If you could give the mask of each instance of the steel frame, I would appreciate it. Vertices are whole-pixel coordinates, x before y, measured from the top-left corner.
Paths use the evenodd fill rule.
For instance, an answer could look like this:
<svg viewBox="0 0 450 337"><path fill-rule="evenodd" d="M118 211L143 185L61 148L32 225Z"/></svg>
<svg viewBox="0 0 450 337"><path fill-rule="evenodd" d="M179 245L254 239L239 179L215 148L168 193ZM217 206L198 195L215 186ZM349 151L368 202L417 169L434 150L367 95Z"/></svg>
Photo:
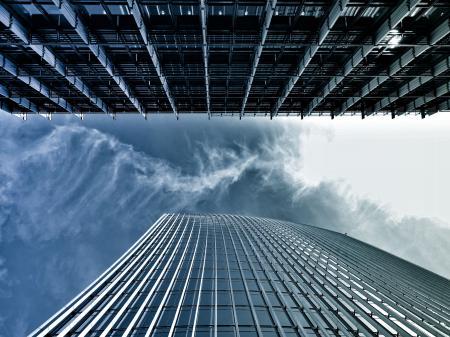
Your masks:
<svg viewBox="0 0 450 337"><path fill-rule="evenodd" d="M389 115L412 114L426 115L439 111L448 95L444 84L449 81L450 69L445 65L435 68L450 56L450 3L445 0L380 0L372 1L350 0L243 0L4 0L0 6L0 52L4 65L0 69L0 101L7 110L20 116L35 112L48 117L53 114L72 113L79 115L106 113L116 116L123 114L138 113L148 116L155 114L203 114L209 118L223 116L319 116L356 115L364 117L373 114Z"/></svg>
<svg viewBox="0 0 450 337"><path fill-rule="evenodd" d="M178 120L178 112L176 107L175 102L170 92L169 85L166 78L163 73L163 72L157 53L157 51L153 45L149 37L150 36L139 5L139 0L128 0L128 5L137 25L142 38L146 46L148 52L152 61L169 102L172 109Z"/></svg>
<svg viewBox="0 0 450 337"><path fill-rule="evenodd" d="M99 108L106 113L110 110L102 100L98 99L86 83L77 76L68 75L67 72L65 63L54 53L52 49L42 44L40 37L35 37L36 41L31 41L29 38L30 33L21 20L3 4L0 4L0 22L4 25L19 38L28 45L35 53L49 64L58 73L62 76L87 97ZM73 109L67 110L69 112L73 113Z"/></svg>
<svg viewBox="0 0 450 337"><path fill-rule="evenodd" d="M319 31L318 43L308 48L303 57L301 58L294 76L290 78L280 97L277 100L271 116L277 116L280 108L286 99L289 95L302 74L313 58L319 49L320 46L331 31L332 28L345 9L348 2L347 0L336 0L330 10L328 15L324 21Z"/></svg>
<svg viewBox="0 0 450 337"><path fill-rule="evenodd" d="M88 46L94 56L95 56L124 93L128 97L139 113L144 115L145 111L142 105L133 95L130 90L129 86L121 75L117 75L117 70L113 63L108 56L104 47L100 45L91 43L88 33L88 29L74 7L69 0L53 0L54 4L58 7L61 13L76 31L82 39L84 43Z"/></svg>
<svg viewBox="0 0 450 337"><path fill-rule="evenodd" d="M212 117L211 116L210 105L209 76L208 63L209 55L207 37L207 15L206 13L207 9L205 4L205 0L200 0L200 10L202 30L202 47L204 67L205 86L206 94L206 102L207 106L208 118Z"/></svg>
<svg viewBox="0 0 450 337"><path fill-rule="evenodd" d="M277 1L275 0L268 0L265 9L265 14L262 26L261 33L261 40L256 49L251 68L250 75L247 82L241 110L240 115L240 119L244 113L246 104L251 90L251 88L261 56L267 36L269 29L270 24L275 10Z"/></svg>
<svg viewBox="0 0 450 337"><path fill-rule="evenodd" d="M354 68L364 60L375 47L366 47L364 46L355 51L355 52L347 61L342 69L342 75L333 76L333 78L325 85L321 91L322 92L322 96L311 101L308 106L306 113L308 115L341 83L348 74L352 72ZM419 4L420 0L403 0L381 24L374 35L375 45L376 45L386 38L391 31L397 27L397 25L401 23L403 19L411 13L416 7ZM332 118L335 116L332 113Z"/></svg>
<svg viewBox="0 0 450 337"><path fill-rule="evenodd" d="M368 113L372 114L377 112L385 108L390 105L394 102L408 94L423 86L434 79L439 75L446 72L450 69L450 57L447 57L430 69L421 75L414 78L402 84L398 89L395 95L390 95L377 101L372 107L368 108ZM420 97L411 102L408 106L414 108L416 103L420 106L426 103L427 103L424 97ZM446 93L445 89L441 86L436 88L433 92L435 96L441 96ZM423 101L423 104L419 103Z"/></svg>
<svg viewBox="0 0 450 337"><path fill-rule="evenodd" d="M406 67L424 53L450 33L450 21L447 17L430 35L427 40L424 38L421 42L422 44L413 47L408 50L400 57L393 62L389 67L386 76L381 75L375 77L363 87L356 97L352 97L345 101L337 112L342 113L346 111L346 110L376 89L389 79L391 78L401 70Z"/></svg>

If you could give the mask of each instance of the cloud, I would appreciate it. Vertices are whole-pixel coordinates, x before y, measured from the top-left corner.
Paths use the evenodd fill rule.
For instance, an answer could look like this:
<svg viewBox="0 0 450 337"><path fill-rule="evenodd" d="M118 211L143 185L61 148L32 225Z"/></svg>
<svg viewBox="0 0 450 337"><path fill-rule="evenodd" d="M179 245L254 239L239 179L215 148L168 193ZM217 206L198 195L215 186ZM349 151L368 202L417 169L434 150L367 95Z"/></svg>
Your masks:
<svg viewBox="0 0 450 337"><path fill-rule="evenodd" d="M255 160L255 156L245 154L240 157L233 151L225 149L201 148L194 155L195 164L199 166L197 175L184 175L179 167L175 167L168 162L134 151L131 146L119 142L114 138L105 134L79 126L69 125L55 128L32 143L22 145L19 139L7 153L2 155L2 177L3 187L1 197L4 217L3 224L11 221L15 224L2 232L2 236L7 240L18 238L26 242L53 240L63 236L73 236L85 231L97 231L114 219L122 219L120 224L115 221L114 225L127 226L134 225L135 215L148 222L143 216L151 207L157 210L168 207L174 209L184 208L206 193L215 190L219 190L235 182L239 177ZM8 214L14 214L13 220Z"/></svg>
<svg viewBox="0 0 450 337"><path fill-rule="evenodd" d="M0 117L0 130L4 136L0 140L0 288L5 289L0 295L0 312L0 333L10 336L20 336L37 326L75 295L118 257L162 212L182 210L205 212L227 212L270 217L306 223L344 232L449 277L450 263L447 258L450 239L448 227L430 219L395 218L385 209L369 201L356 198L349 189L337 183L325 182L310 186L303 181L300 145L302 129L274 123L270 128L246 124L238 127L226 124L207 130L202 123L181 131L168 128L158 132L158 126L152 127L148 142L157 146L140 150L107 133L68 122L61 124L23 123Z"/></svg>

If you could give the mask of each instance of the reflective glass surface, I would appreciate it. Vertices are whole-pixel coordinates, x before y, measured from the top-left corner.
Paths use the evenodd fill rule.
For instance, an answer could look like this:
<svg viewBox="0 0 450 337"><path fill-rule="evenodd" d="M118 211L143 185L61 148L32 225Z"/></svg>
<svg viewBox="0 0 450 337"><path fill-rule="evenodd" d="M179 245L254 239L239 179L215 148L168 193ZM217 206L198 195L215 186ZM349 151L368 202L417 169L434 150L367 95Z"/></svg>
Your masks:
<svg viewBox="0 0 450 337"><path fill-rule="evenodd" d="M164 214L135 245L81 294L31 335L34 336L242 336L288 337L301 336L399 336L448 336L450 313L450 282L445 279L345 235L310 226L269 219L227 215Z"/></svg>

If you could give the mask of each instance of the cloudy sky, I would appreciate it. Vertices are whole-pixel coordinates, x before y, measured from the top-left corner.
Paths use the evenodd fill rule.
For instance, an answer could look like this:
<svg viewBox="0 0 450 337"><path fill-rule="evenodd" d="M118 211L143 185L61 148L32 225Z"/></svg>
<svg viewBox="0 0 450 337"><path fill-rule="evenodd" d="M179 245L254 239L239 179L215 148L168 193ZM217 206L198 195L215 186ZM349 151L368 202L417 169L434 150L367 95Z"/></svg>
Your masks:
<svg viewBox="0 0 450 337"><path fill-rule="evenodd" d="M49 122L36 116L25 122L11 116L0 114L0 336L22 336L34 329L79 292L131 245L162 212L182 210L204 212L227 212L276 218L306 223L339 231L372 244L446 277L450 279L450 198L450 114L441 113L422 120L413 116L393 119L386 117L321 119L247 119L243 120L220 118L209 121L201 117L185 117L177 121L171 117L155 117L145 121L138 116L120 118L114 121L105 116L88 117L82 122L69 115Z"/></svg>

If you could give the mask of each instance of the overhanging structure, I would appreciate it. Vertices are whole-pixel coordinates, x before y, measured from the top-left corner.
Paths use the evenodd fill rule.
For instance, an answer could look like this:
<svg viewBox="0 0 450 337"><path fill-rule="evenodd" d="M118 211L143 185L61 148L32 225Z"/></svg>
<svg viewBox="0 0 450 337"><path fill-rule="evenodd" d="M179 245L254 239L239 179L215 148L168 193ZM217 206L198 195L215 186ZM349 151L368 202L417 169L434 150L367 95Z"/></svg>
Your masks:
<svg viewBox="0 0 450 337"><path fill-rule="evenodd" d="M29 336L32 337L105 336L218 337L264 337L399 336L403 337L424 336L447 337L450 332L450 281L373 247L344 235L315 227L262 218L226 215L164 214L129 250L83 292Z"/></svg>
<svg viewBox="0 0 450 337"><path fill-rule="evenodd" d="M446 0L177 0L3 0L0 4L0 100L3 110L23 116L33 113L47 115L69 113L79 115L105 113L112 115L138 113L147 117L153 114L171 114L178 117L184 114L203 114L209 117L231 115L243 118L250 116L322 116L388 114L394 117L400 114L419 114L423 116L445 109L450 98L449 84L450 74L450 2Z"/></svg>

